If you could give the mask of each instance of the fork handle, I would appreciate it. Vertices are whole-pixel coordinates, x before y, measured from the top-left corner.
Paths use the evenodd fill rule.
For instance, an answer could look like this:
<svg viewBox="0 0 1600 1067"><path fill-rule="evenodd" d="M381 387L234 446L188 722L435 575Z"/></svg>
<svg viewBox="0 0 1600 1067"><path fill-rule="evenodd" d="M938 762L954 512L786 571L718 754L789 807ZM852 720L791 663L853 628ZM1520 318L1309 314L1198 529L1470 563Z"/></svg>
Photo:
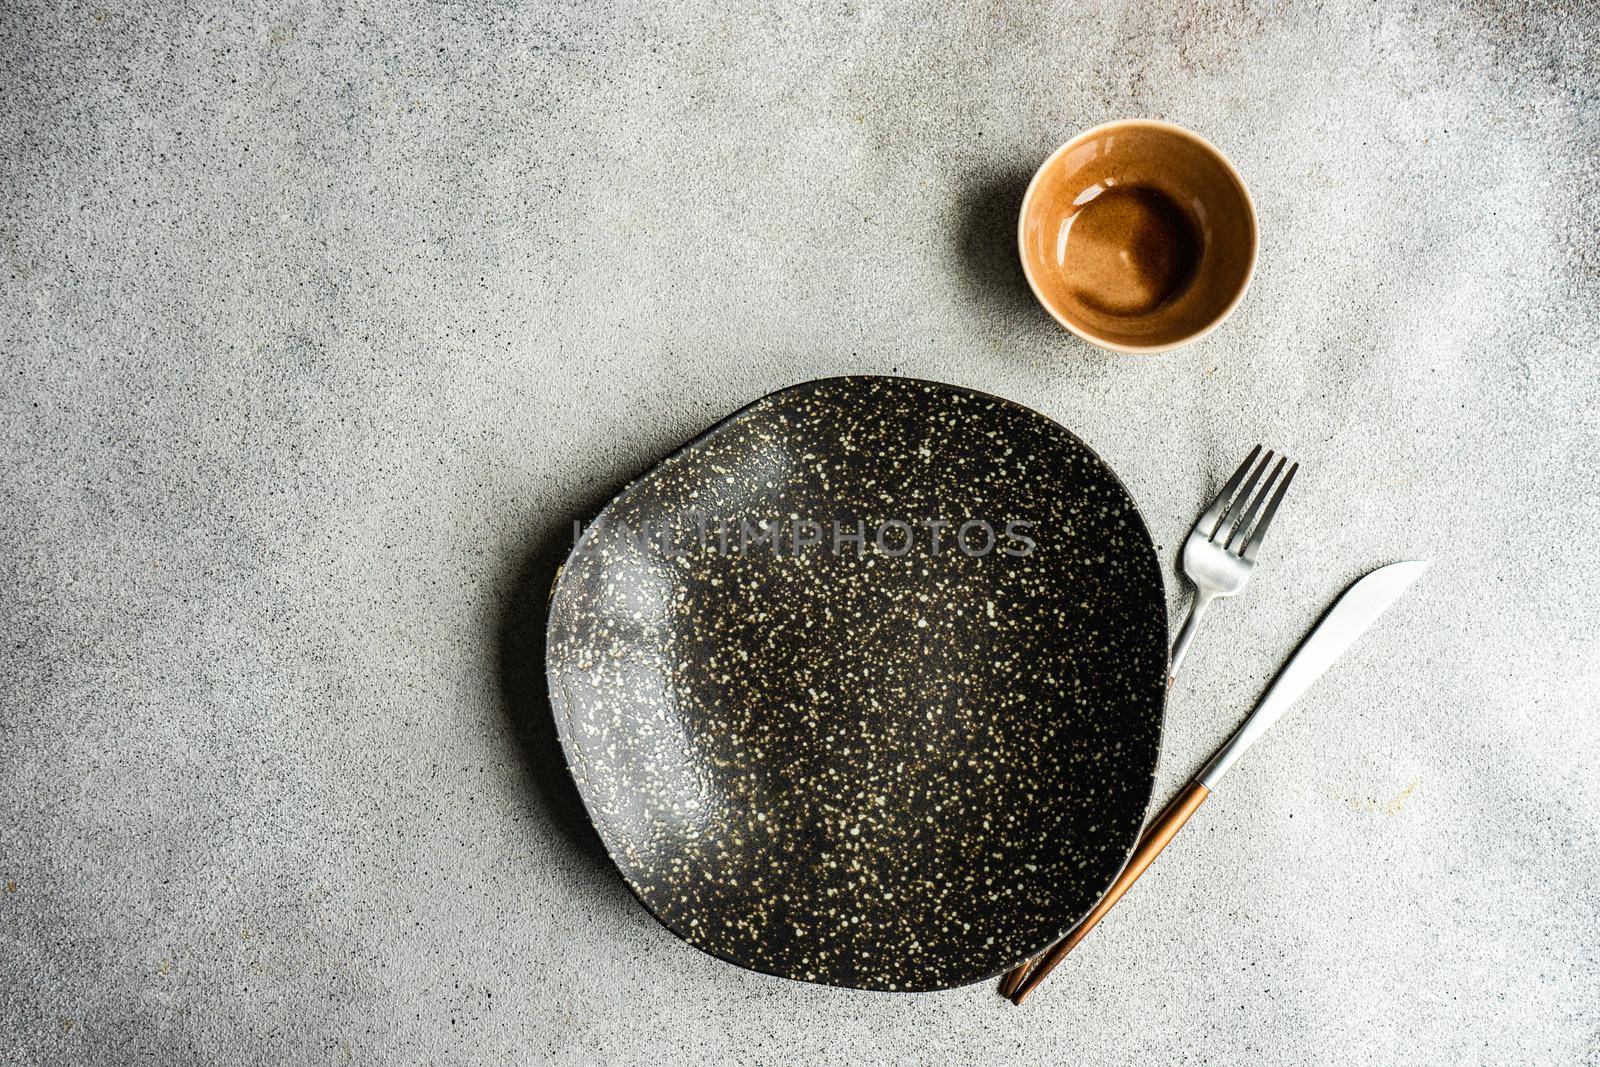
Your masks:
<svg viewBox="0 0 1600 1067"><path fill-rule="evenodd" d="M1186 655L1197 631L1200 620L1216 597L1198 592L1191 604L1189 612L1175 640L1169 660L1168 679L1169 689L1176 678L1178 670Z"/></svg>
<svg viewBox="0 0 1600 1067"><path fill-rule="evenodd" d="M1014 1004L1020 1005L1045 978L1088 934L1138 879L1209 795L1207 787L1198 781L1190 781L1154 822L1146 828L1124 870L1093 910L1064 938L1047 951L1010 996Z"/></svg>

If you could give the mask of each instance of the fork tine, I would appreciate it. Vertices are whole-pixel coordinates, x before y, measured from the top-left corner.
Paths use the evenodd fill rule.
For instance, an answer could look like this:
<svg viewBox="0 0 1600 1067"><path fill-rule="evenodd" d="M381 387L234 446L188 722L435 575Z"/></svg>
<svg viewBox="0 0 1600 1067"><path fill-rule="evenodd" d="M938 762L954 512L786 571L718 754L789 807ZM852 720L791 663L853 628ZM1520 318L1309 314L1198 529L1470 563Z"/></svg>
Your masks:
<svg viewBox="0 0 1600 1067"><path fill-rule="evenodd" d="M1247 562L1254 563L1261 544L1280 504L1298 468L1297 462L1290 469L1278 487L1262 516L1244 544L1243 557Z"/></svg>
<svg viewBox="0 0 1600 1067"><path fill-rule="evenodd" d="M1231 532L1237 529L1239 513L1250 497L1258 481L1270 464L1275 454L1272 450L1268 450L1238 493L1218 527L1210 537L1214 544L1218 536L1224 536L1224 548L1231 539Z"/></svg>
<svg viewBox="0 0 1600 1067"><path fill-rule="evenodd" d="M1229 503L1261 450L1259 443L1251 451L1194 526L1197 531L1205 530L1208 540L1215 535L1217 525Z"/></svg>
<svg viewBox="0 0 1600 1067"><path fill-rule="evenodd" d="M1274 488L1274 484L1287 462L1287 457L1280 457L1276 465L1251 502L1249 507L1230 532L1224 547L1231 548L1236 538L1239 543L1239 551L1242 551L1252 524Z"/></svg>

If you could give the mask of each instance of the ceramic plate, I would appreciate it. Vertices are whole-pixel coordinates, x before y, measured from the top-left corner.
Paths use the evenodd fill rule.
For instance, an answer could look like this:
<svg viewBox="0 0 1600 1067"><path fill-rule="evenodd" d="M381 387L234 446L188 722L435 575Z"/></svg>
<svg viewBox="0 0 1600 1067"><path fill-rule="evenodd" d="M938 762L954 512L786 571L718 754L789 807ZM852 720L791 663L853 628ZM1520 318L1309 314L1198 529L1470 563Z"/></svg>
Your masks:
<svg viewBox="0 0 1600 1067"><path fill-rule="evenodd" d="M858 376L812 382L773 393L728 418L626 488L587 528L560 572L548 616L547 669L559 737L588 812L629 887L660 921L692 945L749 969L806 981L883 990L928 990L967 984L1002 972L1073 926L1116 877L1132 849L1151 795L1164 715L1167 624L1161 576L1150 535L1118 477L1070 431L1030 409L970 390L908 379Z"/></svg>

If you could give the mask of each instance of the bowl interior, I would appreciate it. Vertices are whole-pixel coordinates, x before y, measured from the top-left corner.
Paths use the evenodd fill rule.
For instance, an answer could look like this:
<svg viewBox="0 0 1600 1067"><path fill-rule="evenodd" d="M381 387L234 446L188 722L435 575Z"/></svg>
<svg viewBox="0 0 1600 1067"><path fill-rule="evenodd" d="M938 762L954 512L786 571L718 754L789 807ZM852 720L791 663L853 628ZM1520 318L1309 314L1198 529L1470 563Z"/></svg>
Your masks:
<svg viewBox="0 0 1600 1067"><path fill-rule="evenodd" d="M893 378L856 377L809 383L771 395L723 422L627 488L600 514L564 566L551 603L547 655L551 697L570 767L601 837L635 893L670 929L707 952L761 971L828 984L899 990L944 988L993 976L1046 944L1091 907L1121 868L1137 836L1151 791L1165 702L1166 620L1161 578L1149 534L1118 478L1067 430L1025 407L953 387Z"/></svg>
<svg viewBox="0 0 1600 1067"><path fill-rule="evenodd" d="M1057 320L1090 342L1125 351L1156 351L1198 338L1225 318L1245 292L1254 265L1257 239L1254 209L1242 179L1221 154L1201 137L1169 124L1136 119L1090 130L1061 148L1040 168L1025 198L1018 230L1024 271L1037 297Z"/></svg>

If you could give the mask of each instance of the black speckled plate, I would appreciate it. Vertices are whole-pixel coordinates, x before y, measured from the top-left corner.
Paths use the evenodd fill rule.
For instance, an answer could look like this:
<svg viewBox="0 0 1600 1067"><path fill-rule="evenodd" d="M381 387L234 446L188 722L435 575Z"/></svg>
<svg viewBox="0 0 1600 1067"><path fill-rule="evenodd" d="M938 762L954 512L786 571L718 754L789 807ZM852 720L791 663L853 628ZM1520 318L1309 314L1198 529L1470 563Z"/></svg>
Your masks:
<svg viewBox="0 0 1600 1067"><path fill-rule="evenodd" d="M992 977L1051 942L1090 909L1127 861L1151 795L1163 724L1167 625L1162 581L1151 538L1129 495L1111 470L1069 431L1031 409L966 389L900 378L859 376L811 382L768 395L719 424L621 492L585 531L559 575L548 619L547 670L560 739L583 800L617 867L640 900L672 931L706 952L758 971L807 981L884 990L934 990Z"/></svg>

